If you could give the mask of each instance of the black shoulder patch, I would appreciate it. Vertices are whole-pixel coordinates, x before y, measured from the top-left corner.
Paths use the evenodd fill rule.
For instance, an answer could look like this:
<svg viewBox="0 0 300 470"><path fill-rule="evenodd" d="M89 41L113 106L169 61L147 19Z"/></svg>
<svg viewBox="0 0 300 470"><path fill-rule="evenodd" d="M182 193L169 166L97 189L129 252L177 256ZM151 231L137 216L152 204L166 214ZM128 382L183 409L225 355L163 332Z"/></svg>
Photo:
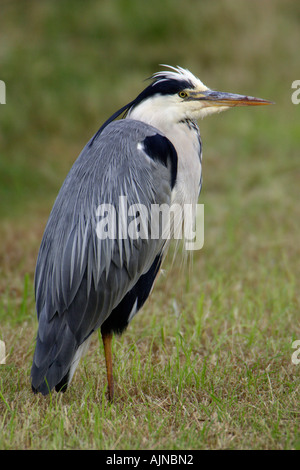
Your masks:
<svg viewBox="0 0 300 470"><path fill-rule="evenodd" d="M155 134L154 136L147 136L143 142L144 149L148 156L154 160L154 161L158 161L163 164L166 168L170 169L171 175L171 188L173 188L176 182L177 174L177 166L178 160L177 153L174 146L166 137L159 134Z"/></svg>

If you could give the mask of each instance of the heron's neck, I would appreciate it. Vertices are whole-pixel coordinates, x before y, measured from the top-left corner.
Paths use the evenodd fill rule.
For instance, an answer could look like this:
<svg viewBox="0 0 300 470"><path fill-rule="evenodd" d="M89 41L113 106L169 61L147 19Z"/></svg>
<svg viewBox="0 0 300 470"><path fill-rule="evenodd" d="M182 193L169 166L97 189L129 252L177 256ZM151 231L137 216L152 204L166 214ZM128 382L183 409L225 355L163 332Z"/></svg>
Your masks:
<svg viewBox="0 0 300 470"><path fill-rule="evenodd" d="M127 118L136 120L141 121L159 129L161 132L166 133L168 130L173 129L176 122L180 120L180 118L176 119L176 116L172 115L168 107L162 106L157 98L155 99L151 98L147 100L136 105L133 109L128 112Z"/></svg>
<svg viewBox="0 0 300 470"><path fill-rule="evenodd" d="M184 144L185 141L189 141L195 137L195 130L198 136L199 130L197 124L192 121L183 118L182 113L176 113L176 108L168 106L163 102L161 97L156 96L140 103L132 108L128 113L127 118L144 122L156 128L161 132L175 145L175 141L177 140L177 134L180 133L180 143ZM194 123L191 127L190 123Z"/></svg>

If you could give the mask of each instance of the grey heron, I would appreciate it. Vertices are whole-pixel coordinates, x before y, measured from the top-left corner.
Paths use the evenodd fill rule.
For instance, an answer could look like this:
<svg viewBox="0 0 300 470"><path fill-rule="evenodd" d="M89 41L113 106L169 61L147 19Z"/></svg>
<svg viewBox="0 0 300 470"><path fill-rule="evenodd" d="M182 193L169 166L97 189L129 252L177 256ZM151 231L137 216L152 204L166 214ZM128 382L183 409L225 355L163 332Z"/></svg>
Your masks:
<svg viewBox="0 0 300 470"><path fill-rule="evenodd" d="M113 400L114 390L111 343L113 333L121 334L134 316L143 306L151 291L169 245L162 237L102 237L97 235L97 225L107 212L100 212L103 217L99 219L98 207L103 204L115 207L118 216L121 210L118 206L119 196L126 196L128 205L141 204L148 209L155 204L196 204L202 186L202 146L197 120L211 114L220 112L236 106L268 105L270 101L252 97L214 91L207 87L189 71L180 67L165 66L166 69L151 76L151 82L135 99L111 116L88 142L73 165L60 190L49 217L42 240L37 260L35 276L35 291L38 329L31 373L33 391L46 395L54 388L58 391L65 391L70 383L80 359L87 350L93 332L100 328L104 345L109 399ZM113 234L120 234L120 218Z"/></svg>

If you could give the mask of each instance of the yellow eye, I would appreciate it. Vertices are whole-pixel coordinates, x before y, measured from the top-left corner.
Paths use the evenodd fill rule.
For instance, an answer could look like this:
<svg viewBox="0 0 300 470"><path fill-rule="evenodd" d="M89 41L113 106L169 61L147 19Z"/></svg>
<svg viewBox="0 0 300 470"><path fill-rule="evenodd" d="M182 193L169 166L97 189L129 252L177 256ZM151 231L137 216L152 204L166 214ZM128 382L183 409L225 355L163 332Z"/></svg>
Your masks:
<svg viewBox="0 0 300 470"><path fill-rule="evenodd" d="M186 92L184 91L180 91L178 94L180 98L186 98L188 96Z"/></svg>

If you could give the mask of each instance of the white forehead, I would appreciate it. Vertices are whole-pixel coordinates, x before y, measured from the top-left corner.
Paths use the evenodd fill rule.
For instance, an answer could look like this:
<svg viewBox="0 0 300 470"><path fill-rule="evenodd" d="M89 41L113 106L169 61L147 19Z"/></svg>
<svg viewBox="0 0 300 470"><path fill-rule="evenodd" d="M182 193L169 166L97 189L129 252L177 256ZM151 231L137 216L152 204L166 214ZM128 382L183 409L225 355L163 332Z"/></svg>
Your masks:
<svg viewBox="0 0 300 470"><path fill-rule="evenodd" d="M191 82L196 89L201 90L207 90L207 88L200 79L193 74L187 69L185 69L179 66L175 67L163 64L160 65L170 70L166 70L155 73L152 77L154 79L158 82L172 79L179 80L183 80Z"/></svg>

